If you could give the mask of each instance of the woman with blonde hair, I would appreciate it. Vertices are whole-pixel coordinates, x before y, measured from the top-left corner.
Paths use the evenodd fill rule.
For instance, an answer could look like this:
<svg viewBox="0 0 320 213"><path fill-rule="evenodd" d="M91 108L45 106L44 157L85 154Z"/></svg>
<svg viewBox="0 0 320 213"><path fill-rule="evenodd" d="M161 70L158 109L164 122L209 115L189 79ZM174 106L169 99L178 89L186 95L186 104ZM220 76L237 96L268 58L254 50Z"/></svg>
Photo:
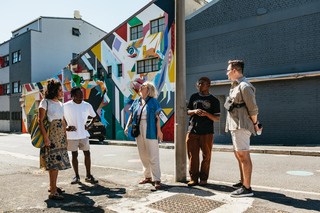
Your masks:
<svg viewBox="0 0 320 213"><path fill-rule="evenodd" d="M39 124L42 135L43 134L45 145L46 146L40 149L40 168L43 168L49 172L50 186L48 190L50 193L48 197L54 200L61 200L65 198L60 194L65 191L61 188L58 188L56 184L59 170L67 169L71 167L67 151L66 129L66 125L64 121L64 115L63 104L58 100L64 96L61 83L55 79L48 79L44 91L44 99L40 102L39 109ZM49 136L47 136L43 121L45 117L46 111L49 123L50 123Z"/></svg>
<svg viewBox="0 0 320 213"><path fill-rule="evenodd" d="M160 119L159 115L162 110L159 103L156 98L157 94L154 85L150 82L145 82L140 86L139 94L141 97L135 100L130 108L131 113L124 131L128 137L128 130L130 125L137 123L137 119L141 118L139 126L140 132L139 136L136 138L139 155L143 165L144 179L138 183L140 184L151 183L153 175L155 182L155 188L157 189L161 187L161 175L159 157L159 151L158 138L163 139L163 135L161 129L160 123Z"/></svg>

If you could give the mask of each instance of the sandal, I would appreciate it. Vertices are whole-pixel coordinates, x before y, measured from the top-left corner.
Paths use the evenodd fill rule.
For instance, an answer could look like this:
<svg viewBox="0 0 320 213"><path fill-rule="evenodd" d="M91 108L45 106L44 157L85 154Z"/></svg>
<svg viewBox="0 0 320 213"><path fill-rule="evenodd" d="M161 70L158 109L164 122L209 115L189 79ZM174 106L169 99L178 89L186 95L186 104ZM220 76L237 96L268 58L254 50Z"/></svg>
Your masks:
<svg viewBox="0 0 320 213"><path fill-rule="evenodd" d="M63 188L57 187L57 192L60 194L65 193L65 190ZM51 192L50 188L49 190L48 188L48 192Z"/></svg>
<svg viewBox="0 0 320 213"><path fill-rule="evenodd" d="M50 195L52 194L48 195L48 198L54 200L62 200L65 198L61 195L57 194Z"/></svg>
<svg viewBox="0 0 320 213"><path fill-rule="evenodd" d="M159 181L155 181L155 188L157 189L161 188L161 182Z"/></svg>
<svg viewBox="0 0 320 213"><path fill-rule="evenodd" d="M139 182L139 184L152 183L152 178L145 178L145 179Z"/></svg>

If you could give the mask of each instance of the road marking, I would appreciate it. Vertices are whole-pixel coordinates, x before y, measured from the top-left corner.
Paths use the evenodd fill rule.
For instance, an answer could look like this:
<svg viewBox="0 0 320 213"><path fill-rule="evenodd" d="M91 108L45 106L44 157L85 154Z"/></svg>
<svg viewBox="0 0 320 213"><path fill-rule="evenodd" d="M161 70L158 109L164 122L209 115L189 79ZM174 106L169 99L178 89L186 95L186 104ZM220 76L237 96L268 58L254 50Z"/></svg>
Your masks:
<svg viewBox="0 0 320 213"><path fill-rule="evenodd" d="M302 176L310 176L315 174L313 172L301 171L287 171L286 173L291 175Z"/></svg>
<svg viewBox="0 0 320 213"><path fill-rule="evenodd" d="M106 157L112 157L117 155L115 154L106 154L102 156Z"/></svg>
<svg viewBox="0 0 320 213"><path fill-rule="evenodd" d="M0 146L6 147L15 148L19 146L15 146L6 144L0 144Z"/></svg>
<svg viewBox="0 0 320 213"><path fill-rule="evenodd" d="M9 155L17 158L31 160L35 160L39 161L39 157L32 156L23 154L15 153L11 152L3 151L0 150L0 154L5 155Z"/></svg>
<svg viewBox="0 0 320 213"><path fill-rule="evenodd" d="M270 191L275 190L273 191L291 192L300 194L304 194L320 196L320 193L303 191L287 189L282 188L270 187L254 185L252 185L252 187L266 190ZM99 168L112 169L124 171L129 171L133 173L143 173L140 171L126 169L124 169L113 167L103 166L97 165L91 165ZM208 183L218 184L223 185L229 185L231 186L235 183L229 182L209 180L208 179ZM165 176L173 177L173 175L164 174L162 173L163 176L167 175ZM238 198L233 198L236 199L240 199Z"/></svg>
<svg viewBox="0 0 320 213"><path fill-rule="evenodd" d="M252 185L252 187L266 190L271 191L291 192L293 193L304 194L320 196L320 193L303 191L287 189L282 188L270 187L260 186L256 185ZM39 159L39 157L22 154L4 151L0 150L0 154L4 155L8 155L19 158L24 159L38 161ZM134 170L112 167L97 165L92 165L92 167L103 168L107 169L111 169L129 172L134 173L138 173L143 174L141 173L143 172ZM235 183L220 181L208 180L209 183L230 185L230 186ZM173 177L173 175L162 174L165 175L166 175L170 177ZM317 170L317 172L320 172L320 170Z"/></svg>
<svg viewBox="0 0 320 213"><path fill-rule="evenodd" d="M270 187L254 185L250 186L253 188L257 188L266 190L270 191L274 190L272 191L290 192L301 194L305 194L312 195L320 196L320 193L312 192L303 191L287 189L282 188ZM209 183L211 183L223 185L230 185L230 186L235 183L220 181L208 180Z"/></svg>
<svg viewBox="0 0 320 213"><path fill-rule="evenodd" d="M137 162L141 162L141 160L139 159L130 159L132 160L128 160L128 162L136 163Z"/></svg>

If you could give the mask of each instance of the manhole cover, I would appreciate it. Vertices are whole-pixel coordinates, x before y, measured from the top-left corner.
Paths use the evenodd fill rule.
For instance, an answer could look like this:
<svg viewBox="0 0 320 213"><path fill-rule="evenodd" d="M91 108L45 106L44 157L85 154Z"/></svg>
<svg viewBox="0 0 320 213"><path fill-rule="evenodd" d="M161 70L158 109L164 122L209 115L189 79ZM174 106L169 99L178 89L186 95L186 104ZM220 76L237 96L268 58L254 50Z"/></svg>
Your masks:
<svg viewBox="0 0 320 213"><path fill-rule="evenodd" d="M166 212L174 212L179 213L181 212L186 213L184 212L193 213L191 212L198 213L202 212L205 213L211 211L219 207L225 203L198 197L193 195L179 194L177 194L172 196L156 202L152 203L147 206L148 207L161 211Z"/></svg>

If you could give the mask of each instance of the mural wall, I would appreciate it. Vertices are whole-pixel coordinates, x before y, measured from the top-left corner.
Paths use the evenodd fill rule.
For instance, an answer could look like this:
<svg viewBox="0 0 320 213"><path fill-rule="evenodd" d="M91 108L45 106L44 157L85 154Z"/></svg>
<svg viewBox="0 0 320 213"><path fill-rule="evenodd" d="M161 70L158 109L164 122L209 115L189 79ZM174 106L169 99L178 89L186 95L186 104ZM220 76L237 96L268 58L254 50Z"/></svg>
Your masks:
<svg viewBox="0 0 320 213"><path fill-rule="evenodd" d="M64 93L64 102L70 100L70 91L72 87L77 86L81 87L84 94L84 99L90 103L100 117L102 123L106 126L107 134L106 139L129 140L135 139L126 137L123 131L130 113L129 109L134 100L139 97L138 92L140 85L146 81L150 81L154 83L158 92L158 100L163 110L160 115L161 119L162 130L164 133L164 141L174 141L174 87L175 79L174 40L175 36L174 29L174 0L160 0L155 2L138 14L134 15L127 23L125 23L109 34L95 46L83 54L78 60L76 64L67 66L53 77L57 79L63 84ZM23 94L25 101L25 106L23 110L23 125L25 132L27 125L27 118L31 116L38 103L42 98L40 91L46 81L23 85ZM139 39L132 39L132 32L133 28L141 30L136 34ZM145 63L145 69L142 73L138 74L138 68L141 73L141 62ZM152 59L151 70L149 69L147 59ZM154 25L154 21L158 22L158 33Z"/></svg>

